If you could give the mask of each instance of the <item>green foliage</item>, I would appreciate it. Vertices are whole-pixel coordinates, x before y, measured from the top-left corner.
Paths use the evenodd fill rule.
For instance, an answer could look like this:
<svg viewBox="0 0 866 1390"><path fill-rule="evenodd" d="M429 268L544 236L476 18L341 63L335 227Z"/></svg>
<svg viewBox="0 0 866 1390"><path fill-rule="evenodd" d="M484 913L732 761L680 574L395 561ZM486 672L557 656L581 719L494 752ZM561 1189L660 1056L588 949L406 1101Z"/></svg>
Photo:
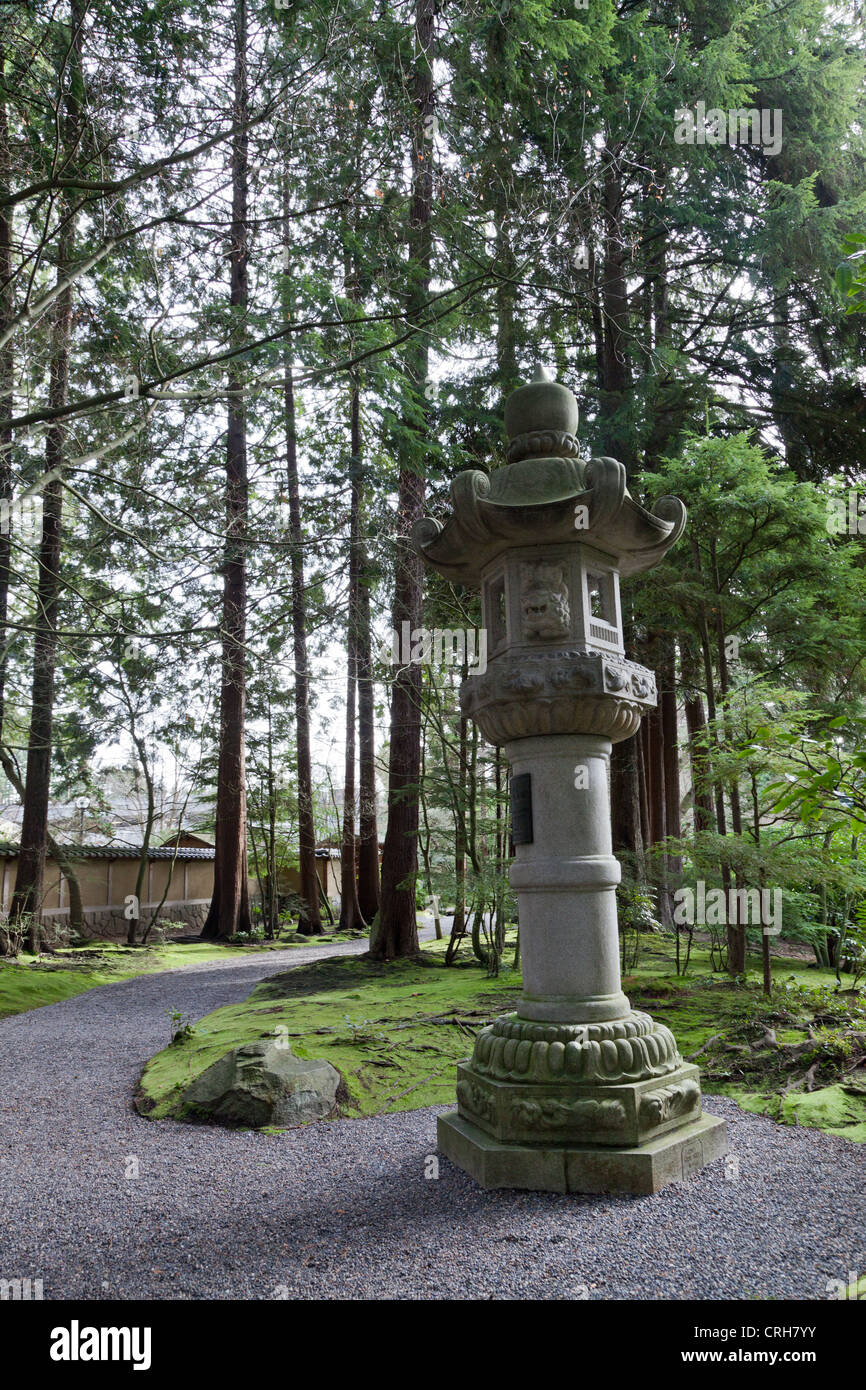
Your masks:
<svg viewBox="0 0 866 1390"><path fill-rule="evenodd" d="M725 864L747 882L782 886L788 926L825 961L852 961L864 892L856 721L839 755L827 744L828 719L863 717L866 587L860 536L829 534L827 498L860 483L866 440L862 377L864 337L864 39L856 15L815 0L690 3L675 11L595 0L583 11L548 0L437 7L433 54L419 53L410 11L353 0L337 19L327 5L250 8L250 296L242 328L250 510L247 532L247 791L252 872L262 885L267 935L279 930L277 879L297 854L295 714L285 639L291 627L290 544L284 521L287 367L295 372L307 632L316 730L324 763L342 697L328 667L344 640L349 386L360 388L366 565L375 628L388 626L401 521L393 509L397 469L424 477L429 508L441 516L455 472L502 463L502 398L543 360L577 389L583 454L617 453L640 500L683 495L691 512L688 534L659 570L631 582L626 598L630 655L673 639L676 693L712 703L704 790L720 796L728 827L695 830L693 788L678 852L712 884ZM118 781L156 826L168 769L196 804L210 806L218 758L222 564L239 541L223 532L227 346L238 332L237 306L227 306L233 5L161 0L131 14L101 2L88 8L84 68L70 64L67 13L10 5L1 92L10 129L0 182L18 197L2 317L21 315L8 365L12 434L9 488L28 489L44 472L53 314L28 312L56 281L64 226L75 223L74 261L98 257L73 291L57 696L52 759L55 794L92 790L100 828ZM474 953L494 972L515 903L508 884L508 772L460 718L457 670L424 673L420 906L433 891L461 908ZM28 736L37 550L20 528L14 533L8 630L3 633L3 744L13 776ZM784 110L783 148L674 142L675 112L710 105ZM431 578L423 617L430 626L479 626L478 599ZM419 270L410 172L431 168L429 295ZM436 130L413 148L415 76L433 66ZM68 162L57 148L57 117L71 88L88 116ZM314 811L323 838L338 830L335 789L322 783ZM392 674L377 669L381 729ZM745 804L742 833L730 834L735 796ZM142 396L113 400L132 373ZM755 707L759 686L776 714Z"/></svg>
<svg viewBox="0 0 866 1390"><path fill-rule="evenodd" d="M847 298L846 313L851 314L866 312L866 233L852 233L845 238L843 244L847 254L844 260L836 267L835 282L840 294Z"/></svg>
<svg viewBox="0 0 866 1390"><path fill-rule="evenodd" d="M165 1011L170 1020L171 1045L179 1046L194 1036L195 1030L190 1016L175 1007Z"/></svg>
<svg viewBox="0 0 866 1390"><path fill-rule="evenodd" d="M747 1108L762 1110L784 1123L813 1123L853 1139L866 1140L866 1002L855 993L843 998L828 988L813 990L789 980L776 983L769 1000L747 995L743 1000L741 1021L710 1042L701 1054L701 1069L708 1082L745 1101Z"/></svg>
<svg viewBox="0 0 866 1390"><path fill-rule="evenodd" d="M662 927L655 914L655 905L649 892L635 885L625 884L617 889L617 911L621 951L621 965L623 973L629 973L637 965L640 955L642 933L662 931Z"/></svg>

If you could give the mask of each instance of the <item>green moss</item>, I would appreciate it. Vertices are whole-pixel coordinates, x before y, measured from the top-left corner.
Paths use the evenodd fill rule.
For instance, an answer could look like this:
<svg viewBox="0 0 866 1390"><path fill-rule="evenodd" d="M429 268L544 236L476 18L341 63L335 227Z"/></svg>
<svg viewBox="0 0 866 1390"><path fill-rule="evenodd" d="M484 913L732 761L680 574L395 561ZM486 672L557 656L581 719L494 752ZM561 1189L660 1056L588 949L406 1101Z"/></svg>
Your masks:
<svg viewBox="0 0 866 1390"><path fill-rule="evenodd" d="M477 1030L511 1006L520 989L519 977L507 972L492 981L480 968L427 966L404 960L385 965L354 956L319 962L264 980L242 1004L221 1008L197 1023L194 1038L158 1053L148 1064L141 1081L142 1109L156 1118L185 1115L180 1096L193 1079L231 1048L280 1033L288 1037L295 1055L303 1058L324 1057L342 1073L347 1090L346 1115L366 1115L453 1102L456 1064L470 1055Z"/></svg>
<svg viewBox="0 0 866 1390"><path fill-rule="evenodd" d="M795 1093L785 1096L751 1091L735 1085L725 1089L748 1112L766 1114L783 1124L815 1127L857 1142L866 1142L866 1096L843 1084L836 1084L805 1093Z"/></svg>
<svg viewBox="0 0 866 1390"><path fill-rule="evenodd" d="M142 1108L155 1117L184 1118L181 1095L192 1079L231 1048L284 1031L299 1058L324 1057L341 1071L349 1095L342 1112L351 1117L455 1102L456 1064L470 1055L477 1030L513 1006L521 986L520 975L505 969L498 979L490 979L473 959L462 959L452 968L442 966L444 943L434 942L424 948L424 964L402 960L386 965L357 956L325 960L277 975L261 983L244 1003L218 1010L197 1023L195 1037L156 1055L147 1066L141 1081ZM766 1010L791 1006L814 1013L825 1008L832 975L797 963L780 962L780 1000L768 1005L760 993L757 961L744 988L711 971L708 952L695 950L690 975L684 979L674 974L672 942L654 937L624 984L633 1004L671 1027L685 1056L695 1053L703 1069L705 1045L721 1034L722 1042L737 1035L748 1019L763 1033ZM750 1084L732 1085L725 1076L716 1077L710 1063L704 1070L704 1090L731 1095L747 1108L790 1123L811 1124L863 1140L861 1099L849 1090L822 1105L814 1100L822 1091L792 1098L784 1111L763 1076ZM778 1041L799 1042L806 1036L803 1028L778 1028Z"/></svg>
<svg viewBox="0 0 866 1390"><path fill-rule="evenodd" d="M346 1115L360 1115L455 1102L456 1063L470 1055L477 1030L513 1006L521 986L520 975L505 968L498 979L490 979L467 950L450 969L442 965L446 942L431 942L424 949L421 962L401 961L386 965L356 955L318 961L264 980L243 1003L216 1011L195 1024L195 1036L156 1055L147 1066L141 1084L142 1107L157 1117L180 1114L179 1095L195 1076L233 1047L285 1030L298 1057L325 1057L342 1072L347 1088ZM708 952L696 947L686 979L675 976L671 939L653 936L643 945L639 961L623 982L633 1004L672 1028L684 1057L696 1053L705 1091L729 1095L747 1109L790 1124L808 1124L866 1142L866 1099L836 1034L822 1023L829 1009L854 1016L861 1003L832 993L833 974L799 962L774 961L777 987L769 1004L760 993L760 961L752 957L745 988L712 971ZM285 941L250 947L197 942L140 948L93 944L34 961L0 962L0 1017L60 1001L97 986L197 962L287 947ZM793 1073L772 1072L776 1059L772 1048L758 1052L754 1074L743 1075L735 1047L755 1058L745 1041L773 1026L780 1049L806 1040L808 1020L821 1064L813 1092L795 1091L782 1100L779 1093ZM796 1063L801 1071L814 1060L811 1052ZM509 941L504 960L511 961L514 941Z"/></svg>
<svg viewBox="0 0 866 1390"><path fill-rule="evenodd" d="M231 956L248 955L254 950L286 949L286 942L259 943L256 948L200 942L191 942L139 947L129 947L116 943L92 943L84 947L66 948L51 956L35 957L25 954L14 960L0 959L0 1018L65 1000L92 988L141 975L182 968L189 964Z"/></svg>
<svg viewBox="0 0 866 1390"><path fill-rule="evenodd" d="M26 964L3 962L0 966L0 1018L48 1004L56 1003L85 991L95 985L105 983L106 979L98 977L96 972L80 973L65 972L32 974Z"/></svg>

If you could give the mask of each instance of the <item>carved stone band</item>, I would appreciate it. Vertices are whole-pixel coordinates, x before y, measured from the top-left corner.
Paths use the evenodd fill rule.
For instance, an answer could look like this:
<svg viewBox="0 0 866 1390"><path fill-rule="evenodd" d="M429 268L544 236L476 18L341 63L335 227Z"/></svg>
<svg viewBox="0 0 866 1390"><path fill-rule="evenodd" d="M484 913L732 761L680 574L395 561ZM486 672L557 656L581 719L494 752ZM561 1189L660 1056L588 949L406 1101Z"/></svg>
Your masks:
<svg viewBox="0 0 866 1390"><path fill-rule="evenodd" d="M551 1143L587 1143L597 1146L621 1147L644 1143L700 1115L700 1088L697 1068L683 1063L660 1082L656 1079L616 1084L580 1083L549 1085L528 1077L520 1081L505 1080L479 1072L474 1063L459 1066L457 1092L460 1117L502 1142L545 1146Z"/></svg>
<svg viewBox="0 0 866 1390"><path fill-rule="evenodd" d="M664 1077L683 1065L673 1034L663 1025L654 1022L649 1015L636 1011L624 1019L580 1025L539 1024L520 1020L516 1014L505 1015L477 1035L471 1066L476 1073L503 1080L536 1081L544 1083L599 1083L607 1085Z"/></svg>
<svg viewBox="0 0 866 1390"><path fill-rule="evenodd" d="M644 711L656 705L655 677L651 671L635 663L602 652L561 650L548 653L531 653L519 658L494 658L483 675L471 676L461 686L461 707L466 716L477 721L487 739L495 745L540 734L596 734L618 742L635 734Z"/></svg>
<svg viewBox="0 0 866 1390"><path fill-rule="evenodd" d="M580 458L580 447L575 436L566 432L549 430L547 431L534 431L518 435L509 442L506 455L508 464L529 457L563 457Z"/></svg>

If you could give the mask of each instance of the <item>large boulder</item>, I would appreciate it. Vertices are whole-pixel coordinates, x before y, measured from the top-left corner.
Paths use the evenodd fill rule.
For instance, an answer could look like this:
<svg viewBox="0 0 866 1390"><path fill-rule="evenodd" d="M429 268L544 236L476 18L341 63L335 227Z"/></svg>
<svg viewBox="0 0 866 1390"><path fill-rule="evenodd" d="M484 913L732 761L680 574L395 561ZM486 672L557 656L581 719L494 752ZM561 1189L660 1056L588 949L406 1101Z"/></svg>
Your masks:
<svg viewBox="0 0 866 1390"><path fill-rule="evenodd" d="M232 1050L200 1074L184 1093L183 1100L190 1114L228 1126L294 1125L326 1117L335 1110L341 1074L324 1059L303 1060L295 1057L283 1041L273 1040L248 1044Z"/></svg>

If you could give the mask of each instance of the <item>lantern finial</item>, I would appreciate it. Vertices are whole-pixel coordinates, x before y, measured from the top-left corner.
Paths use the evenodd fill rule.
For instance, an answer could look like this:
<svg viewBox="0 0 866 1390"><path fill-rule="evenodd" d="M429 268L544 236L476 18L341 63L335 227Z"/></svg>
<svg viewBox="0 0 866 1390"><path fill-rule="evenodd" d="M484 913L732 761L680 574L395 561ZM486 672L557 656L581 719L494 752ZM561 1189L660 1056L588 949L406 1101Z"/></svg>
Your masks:
<svg viewBox="0 0 866 1390"><path fill-rule="evenodd" d="M553 379L543 366L539 366L531 382L516 389L507 399L505 405L505 426L509 441L507 457L509 463L528 457L577 457L579 452L576 436L579 414L576 398L567 387Z"/></svg>

